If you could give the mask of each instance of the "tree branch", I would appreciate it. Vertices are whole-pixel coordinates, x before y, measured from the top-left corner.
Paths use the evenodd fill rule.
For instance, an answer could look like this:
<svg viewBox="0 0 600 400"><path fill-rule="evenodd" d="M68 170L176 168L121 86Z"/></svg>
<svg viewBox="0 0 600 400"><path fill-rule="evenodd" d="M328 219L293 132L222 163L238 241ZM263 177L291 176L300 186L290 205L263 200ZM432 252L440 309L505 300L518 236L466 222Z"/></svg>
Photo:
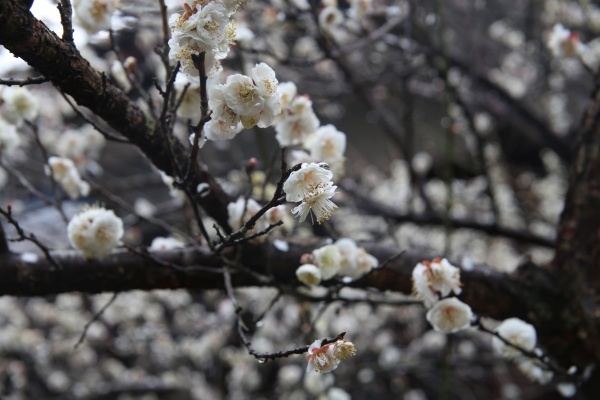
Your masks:
<svg viewBox="0 0 600 400"><path fill-rule="evenodd" d="M215 256L207 246L149 253L148 257L123 249L102 260L88 260L76 251L53 252L52 257L63 266L60 270L52 270L51 264L41 256L36 262L24 263L19 254L11 254L0 266L0 295L41 296L76 291L88 293L113 292L137 289L143 290L188 288L193 289L224 289L224 284L221 269L223 265L222 257L244 260L244 268L254 273L231 272L232 287L263 286L277 286L296 287L301 286L295 275L302 254L308 253L321 244L315 241L299 243L290 241L288 251L282 253L271 244L248 245L225 249L220 256ZM493 271L483 266L478 266L473 271L461 271L464 287L461 296L478 314L501 319L511 316L518 316L528 320L528 314L545 302L545 291L531 288L540 284L535 281L524 281L514 276ZM412 290L411 273L417 263L432 256L420 254L413 251L404 251L399 257L397 248L384 245L363 245L368 252L381 260L390 260L386 266L350 283L351 287L376 289L382 292L389 291L410 294ZM262 274L272 276L272 280L259 280L253 274ZM332 280L324 284L339 285L340 281Z"/></svg>

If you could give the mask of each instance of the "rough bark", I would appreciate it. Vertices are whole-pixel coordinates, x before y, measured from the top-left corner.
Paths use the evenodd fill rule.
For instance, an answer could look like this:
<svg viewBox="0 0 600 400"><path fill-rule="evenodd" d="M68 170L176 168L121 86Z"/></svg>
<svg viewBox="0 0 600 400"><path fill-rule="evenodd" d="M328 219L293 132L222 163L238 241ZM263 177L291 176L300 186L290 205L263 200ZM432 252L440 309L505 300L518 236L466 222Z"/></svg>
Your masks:
<svg viewBox="0 0 600 400"><path fill-rule="evenodd" d="M219 289L223 287L222 261L213 255L207 247L155 253L151 256L133 253L127 250L120 250L104 260L88 260L76 251L66 251L53 254L53 258L62 268L56 269L45 257L40 257L37 262L24 263L19 255L12 254L3 262L2 271L3 278L0 282L0 293L4 295L31 296L42 296L74 291L93 293L112 291L189 288L194 289ZM537 288L535 282L525 283L519 278L492 270L484 266L477 266L473 271L463 271L464 291L461 295L479 314L501 319L513 316L528 318L528 314L545 305L547 293ZM281 252L269 243L229 250L223 253L226 258L242 260L244 268L273 278L269 281L262 281L247 273L238 272L233 275L233 286L270 286L288 288L300 285L295 275L301 255L314 249L318 243L289 243L289 251ZM385 268L374 271L350 285L356 287L411 294L411 274L415 264L427 257L415 252L407 251L386 264ZM381 245L369 245L366 249L382 262L398 254L398 248ZM332 285L340 283L332 281Z"/></svg>
<svg viewBox="0 0 600 400"><path fill-rule="evenodd" d="M560 220L557 238L556 253L551 268L557 286L561 288L564 303L555 311L558 316L556 323L566 327L571 335L562 337L555 336L554 341L561 346L555 350L555 355L567 363L583 366L600 362L600 159L600 82L597 81L590 105L587 110L583 120L577 147L569 177L570 186L566 196L565 207ZM584 389L589 398L600 393L600 375L596 372L595 377L587 382Z"/></svg>

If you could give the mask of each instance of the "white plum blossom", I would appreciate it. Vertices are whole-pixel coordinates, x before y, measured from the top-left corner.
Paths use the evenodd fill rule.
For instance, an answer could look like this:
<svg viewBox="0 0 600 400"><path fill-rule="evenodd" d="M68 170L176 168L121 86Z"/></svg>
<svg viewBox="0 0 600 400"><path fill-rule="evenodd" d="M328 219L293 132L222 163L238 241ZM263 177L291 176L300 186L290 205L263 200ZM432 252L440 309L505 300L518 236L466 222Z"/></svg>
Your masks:
<svg viewBox="0 0 600 400"><path fill-rule="evenodd" d="M306 141L310 134L314 133L319 126L319 121L312 107L312 102L308 96L295 96L288 106L282 106L281 112L277 117L275 125L276 135L276 139L281 147L302 144Z"/></svg>
<svg viewBox="0 0 600 400"><path fill-rule="evenodd" d="M338 240L333 244L340 250L341 258L339 275L352 276L357 268L357 257L358 247L355 242L355 241L349 238L342 238Z"/></svg>
<svg viewBox="0 0 600 400"><path fill-rule="evenodd" d="M199 70L196 67L193 60L193 56L198 56L203 50L194 43L181 45L176 40L177 36L173 36L169 41L169 58L174 61L179 61L181 64L181 70L189 76L198 78L199 74ZM213 52L205 52L205 71L207 76L211 76L222 70L220 63Z"/></svg>
<svg viewBox="0 0 600 400"><path fill-rule="evenodd" d="M79 250L88 258L103 258L109 255L113 249L120 245L124 232L122 220L114 214L113 210L107 210L100 207L92 207L86 209L72 218L67 227L68 235L71 245Z"/></svg>
<svg viewBox="0 0 600 400"><path fill-rule="evenodd" d="M357 251L357 263L355 271L355 274L350 273L350 274L345 275L353 278L357 278L362 275L370 271L374 268L379 265L378 259L368 253L363 247L359 247Z"/></svg>
<svg viewBox="0 0 600 400"><path fill-rule="evenodd" d="M365 274L378 265L378 260L367 252L364 248L358 247L352 239L346 238L341 238L333 244L340 250L341 257L340 268L337 275L350 277L355 279Z"/></svg>
<svg viewBox="0 0 600 400"><path fill-rule="evenodd" d="M229 22L229 15L228 11L223 4L217 1L210 1L203 6L197 3L194 7L188 7L183 14L173 14L169 19L169 25L173 32L177 36L180 43L193 42L197 44L201 50L207 52L216 49L225 37L225 28Z"/></svg>
<svg viewBox="0 0 600 400"><path fill-rule="evenodd" d="M307 371L312 369L317 372L324 373L330 372L336 369L341 361L356 354L356 349L353 343L348 340L341 340L321 346L322 340L316 339L309 347L307 359Z"/></svg>
<svg viewBox="0 0 600 400"><path fill-rule="evenodd" d="M282 82L278 84L278 89L280 97L280 102L282 109L289 107L297 94L297 88L294 82Z"/></svg>
<svg viewBox="0 0 600 400"><path fill-rule="evenodd" d="M224 90L225 86L221 84L209 89L209 108L212 112L212 120L220 121L227 124L230 127L237 127L241 122L238 113L229 106L225 98Z"/></svg>
<svg viewBox="0 0 600 400"><path fill-rule="evenodd" d="M351 341L347 340L337 340L333 345L333 351L334 357L340 361L342 361L352 356L356 355L357 352L355 346Z"/></svg>
<svg viewBox="0 0 600 400"><path fill-rule="evenodd" d="M320 268L313 264L304 264L299 267L296 271L296 276L300 282L308 286L314 286L319 285L322 279Z"/></svg>
<svg viewBox="0 0 600 400"><path fill-rule="evenodd" d="M310 151L313 157L329 164L330 162L343 157L346 147L346 135L336 129L334 125L329 124L320 127L316 130L307 147Z"/></svg>
<svg viewBox="0 0 600 400"><path fill-rule="evenodd" d="M204 126L204 133L207 140L217 141L220 140L228 140L233 138L244 129L241 123L239 123L233 127L229 125L223 121L214 119L207 122Z"/></svg>
<svg viewBox="0 0 600 400"><path fill-rule="evenodd" d="M20 124L22 120L33 121L38 116L39 106L37 99L26 87L12 86L10 87L5 87L1 93L5 109L5 117L9 119L11 123Z"/></svg>
<svg viewBox="0 0 600 400"><path fill-rule="evenodd" d="M199 82L189 79L187 75L183 73L179 73L175 82L175 87L178 99L181 98L181 102L177 111L177 115L185 119L192 119L200 115L200 89Z"/></svg>
<svg viewBox="0 0 600 400"><path fill-rule="evenodd" d="M312 370L322 373L327 373L336 369L339 364L339 360L335 358L332 345L330 344L321 347L322 340L317 339L309 346L308 355L306 359L308 363L307 366L307 371Z"/></svg>
<svg viewBox="0 0 600 400"><path fill-rule="evenodd" d="M169 19L169 25L172 34L169 43L169 59L181 62L181 70L190 76L199 77L199 72L193 61L193 57L205 53L205 69L208 76L212 75L221 69L219 61L227 56L230 45L234 43L235 33L235 27L229 19L234 10L227 6L237 7L237 3L228 4L222 1L212 1L204 4L194 3L184 3L185 12L171 15Z"/></svg>
<svg viewBox="0 0 600 400"><path fill-rule="evenodd" d="M67 130L58 137L54 142L50 144L54 152L61 157L69 158L74 161L77 166L85 166L91 160L97 159L106 143L105 137L90 124L87 124L76 130Z"/></svg>
<svg viewBox="0 0 600 400"><path fill-rule="evenodd" d="M510 318L503 321L496 329L496 333L507 341L512 344L527 351L531 351L535 348L537 340L537 336L535 328L533 326L518 318ZM510 358L516 357L523 354L519 350L507 344L497 337L494 337L492 343L494 350L505 357Z"/></svg>
<svg viewBox="0 0 600 400"><path fill-rule="evenodd" d="M50 157L48 160L48 164L45 168L46 175L52 174L53 178L59 183L67 195L72 199L76 199L82 196L86 196L89 194L90 188L89 184L82 180L78 170L72 160L67 158L55 157Z"/></svg>
<svg viewBox="0 0 600 400"><path fill-rule="evenodd" d="M413 289L415 295L424 301L426 307L430 307L439 299L438 294L443 297L447 296L452 292L457 295L461 293L460 280L460 270L449 263L447 259L434 258L432 261L424 261L420 263L414 268L412 273Z"/></svg>
<svg viewBox="0 0 600 400"><path fill-rule="evenodd" d="M14 125L9 123L0 117L0 155L5 155L10 154L16 150L21 144L21 140L16 128Z"/></svg>
<svg viewBox="0 0 600 400"><path fill-rule="evenodd" d="M279 114L279 96L277 92L277 86L278 82L272 69L264 63L259 63L251 70L251 76L236 74L228 76L225 84L219 86L222 90L225 101L227 105L235 114L239 115L241 121L245 128L249 128L258 124L260 128L272 125L275 115Z"/></svg>
<svg viewBox="0 0 600 400"><path fill-rule="evenodd" d="M323 30L327 31L339 25L344 22L344 18L343 14L339 8L332 6L325 6L320 12L318 17L319 25Z"/></svg>
<svg viewBox="0 0 600 400"><path fill-rule="evenodd" d="M110 28L112 15L115 10L115 4L113 0L74 0L72 1L75 22L89 33L92 34L96 33L102 30L106 30Z"/></svg>
<svg viewBox="0 0 600 400"><path fill-rule="evenodd" d="M320 269L322 279L327 280L332 278L339 272L341 265L341 254L339 249L334 245L327 245L312 251L313 261Z"/></svg>
<svg viewBox="0 0 600 400"><path fill-rule="evenodd" d="M578 33L572 32L564 27L562 24L559 23L554 25L552 30L548 36L547 45L552 54L556 57L572 57L581 56L586 49L586 46L580 41Z"/></svg>
<svg viewBox="0 0 600 400"><path fill-rule="evenodd" d="M171 237L157 237L153 239L153 240L149 248L150 251L163 251L172 250L185 247L185 243L175 238Z"/></svg>
<svg viewBox="0 0 600 400"><path fill-rule="evenodd" d="M274 96L277 92L278 86L278 81L274 72L273 69L263 62L256 65L252 70L250 76L253 81L261 94L266 97Z"/></svg>
<svg viewBox="0 0 600 400"><path fill-rule="evenodd" d="M346 135L336 129L332 124L319 127L315 132L306 142L306 147L310 152L310 156L314 159L327 163L336 178L343 174L345 159L344 155L346 147Z"/></svg>
<svg viewBox="0 0 600 400"><path fill-rule="evenodd" d="M335 195L337 186L334 186L333 183L329 182L330 183L317 186L306 196L301 204L292 209L292 213L298 216L300 222L303 222L311 211L319 224L328 219L338 207L329 199Z"/></svg>
<svg viewBox="0 0 600 400"><path fill-rule="evenodd" d="M283 188L286 194L286 200L294 202L299 201L303 202L292 210L292 213L298 215L302 223L305 219L311 210L316 217L318 224L328 219L337 207L330 199L335 193L336 187L330 181L332 177L332 172L328 169L326 164L309 163L311 164L302 164L299 170L292 172L284 184Z"/></svg>
<svg viewBox="0 0 600 400"><path fill-rule="evenodd" d="M468 328L473 318L473 314L470 307L456 298L452 297L437 302L426 314L426 318L437 332L452 333Z"/></svg>
<svg viewBox="0 0 600 400"><path fill-rule="evenodd" d="M306 164L302 164L299 170L292 172L284 184L283 189L286 194L286 200L292 202L301 201L316 187L330 182L333 176L331 171L323 165L315 163L310 163Z"/></svg>

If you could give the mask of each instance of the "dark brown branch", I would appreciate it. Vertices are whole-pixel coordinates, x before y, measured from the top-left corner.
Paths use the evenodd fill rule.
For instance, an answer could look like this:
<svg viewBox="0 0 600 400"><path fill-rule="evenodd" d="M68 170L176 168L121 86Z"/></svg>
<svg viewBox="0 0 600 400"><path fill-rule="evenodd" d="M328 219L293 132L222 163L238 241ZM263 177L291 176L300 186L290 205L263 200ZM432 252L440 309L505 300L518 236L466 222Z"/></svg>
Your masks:
<svg viewBox="0 0 600 400"><path fill-rule="evenodd" d="M52 252L52 257L63 266L62 270L52 270L49 262L41 256L37 262L24 263L18 254L11 255L0 265L0 295L38 296L77 291L88 293L111 292L138 289L142 290L187 288L204 289L224 289L222 275L214 272L225 263L221 257L230 258L237 252L240 260L244 260L243 268L238 268L231 273L232 287L257 286L285 286L291 288L300 286L295 274L301 256L319 246L318 242L297 243L289 242L288 252L277 251L272 244L247 245L234 249L225 249L220 257L214 255L207 246L151 253L152 257L145 257L123 249L102 260L88 260L76 251ZM545 290L532 288L537 282L524 282L517 277L479 267L472 271L462 271L461 276L464 284L461 298L473 307L478 314L500 319L515 316L528 320L528 313L543 305ZM408 294L412 291L411 272L417 263L432 256L406 251L397 257L399 248L380 245L363 245L368 252L381 260L390 260L385 268L379 269L351 283L350 286L358 288L373 288L382 292L389 291ZM256 274L273 277L267 280L256 278Z"/></svg>
<svg viewBox="0 0 600 400"><path fill-rule="evenodd" d="M8 242L3 225L0 221L0 256L9 253L10 249L9 248Z"/></svg>
<svg viewBox="0 0 600 400"><path fill-rule="evenodd" d="M73 42L73 38L72 17L72 8L70 0L60 0L58 7L61 19L61 23L63 27L63 40L69 42Z"/></svg>
<svg viewBox="0 0 600 400"><path fill-rule="evenodd" d="M44 83L49 81L49 79L45 77L41 76L39 77L30 77L22 79L6 78L8 79L0 79L0 85L11 86L17 86L15 85L22 86L31 85Z"/></svg>
<svg viewBox="0 0 600 400"><path fill-rule="evenodd" d="M572 335L563 341L561 356L574 364L585 365L590 362L600 360L600 307L597 302L600 297L600 131L600 82L596 82L596 87L589 107L583 120L578 145L570 171L570 186L566 195L565 206L559 223L556 254L551 267L566 299L563 309L564 319L563 323L572 327Z"/></svg>

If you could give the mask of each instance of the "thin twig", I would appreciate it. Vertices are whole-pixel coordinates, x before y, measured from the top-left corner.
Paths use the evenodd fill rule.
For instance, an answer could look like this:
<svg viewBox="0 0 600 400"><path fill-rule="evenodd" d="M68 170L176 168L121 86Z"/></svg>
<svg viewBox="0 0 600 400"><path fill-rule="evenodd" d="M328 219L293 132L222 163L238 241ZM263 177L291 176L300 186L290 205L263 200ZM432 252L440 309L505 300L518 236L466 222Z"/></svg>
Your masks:
<svg viewBox="0 0 600 400"><path fill-rule="evenodd" d="M258 219L264 215L269 209L285 203L285 197L283 197L283 185L289 176L293 171L298 169L301 165L297 165L288 171L285 159L285 148L281 148L281 176L272 199L259 210L237 231L224 238L217 248L217 252L220 252L224 248L245 235L249 230L253 229ZM267 228L267 232L275 226Z"/></svg>
<svg viewBox="0 0 600 400"><path fill-rule="evenodd" d="M70 0L60 0L58 7L61 19L61 23L63 27L63 34L62 39L67 42L73 43L73 38L72 17L72 8Z"/></svg>
<svg viewBox="0 0 600 400"><path fill-rule="evenodd" d="M557 375L566 376L573 378L566 370L555 363L547 356L543 354L539 354L534 351L529 351L518 345L511 342L503 337L496 331L486 328L482 323L480 318L478 317L471 325L477 328L483 332L490 334L502 341L504 344L517 350L525 356L536 360L540 362Z"/></svg>
<svg viewBox="0 0 600 400"><path fill-rule="evenodd" d="M63 222L68 223L68 219L65 214L63 209L62 200L58 193L58 184L54 175L54 172L52 168L49 164L49 156L47 151L45 147L40 138L37 125L36 125L27 121L27 125L31 128L34 135L35 141L39 149L41 154L44 161L44 165L48 172L48 177L50 181L51 186L54 197L52 204L56 209L62 218Z"/></svg>
<svg viewBox="0 0 600 400"><path fill-rule="evenodd" d="M206 53L201 51L200 55L193 55L192 59L196 68L197 68L199 72L200 88L199 86L200 96L200 107L201 117L197 125L193 127L194 137L186 171L184 178L184 182L189 182L191 180L199 150L199 141L200 141L204 126L209 119L208 97L207 90L207 77L205 63Z"/></svg>
<svg viewBox="0 0 600 400"><path fill-rule="evenodd" d="M102 128L95 122L78 109L76 105L72 102L64 92L60 91L62 96L76 113L88 123L90 124L108 140L121 143L130 143L129 140L115 136Z"/></svg>
<svg viewBox="0 0 600 400"><path fill-rule="evenodd" d="M9 205L6 210L0 207L0 214L4 216L11 225L12 224L20 238L14 239L9 239L9 241L30 241L35 245L41 250L45 257L52 266L51 270L61 270L62 268L61 264L54 259L50 253L50 249L38 240L35 235L31 232L28 236L18 222L13 218L12 214L12 210Z"/></svg>
<svg viewBox="0 0 600 400"><path fill-rule="evenodd" d="M93 316L85 325L81 334L78 340L74 346L74 351L82 344L85 339L88 330L92 323L98 320L109 306L115 301L119 293L120 292L115 292L106 304L96 313Z"/></svg>
<svg viewBox="0 0 600 400"><path fill-rule="evenodd" d="M111 202L117 205L127 211L137 216L141 220L146 221L162 228L171 233L175 232L185 237L190 241L194 239L185 232L168 223L161 219L150 216L144 216L139 214L135 211L135 207L131 205L126 201L111 191L104 188L100 185L88 178L88 181L93 189L103 195Z"/></svg>
<svg viewBox="0 0 600 400"><path fill-rule="evenodd" d="M289 350L272 353L258 353L252 346L252 344L246 334L247 329L241 317L241 313L243 310L237 302L233 289L229 267L224 267L223 272L225 290L234 307L237 318L237 329L240 339L250 354L262 363L280 358L285 358L294 355L302 354L308 351L309 346L305 346ZM346 332L342 332L336 337L332 339L324 339L321 344L321 346L341 340L344 338Z"/></svg>
<svg viewBox="0 0 600 400"><path fill-rule="evenodd" d="M29 193L34 196L38 198L42 201L49 206L55 206L54 200L40 191L36 189L34 185L17 169L5 162L4 163L0 163L0 165L10 172Z"/></svg>

